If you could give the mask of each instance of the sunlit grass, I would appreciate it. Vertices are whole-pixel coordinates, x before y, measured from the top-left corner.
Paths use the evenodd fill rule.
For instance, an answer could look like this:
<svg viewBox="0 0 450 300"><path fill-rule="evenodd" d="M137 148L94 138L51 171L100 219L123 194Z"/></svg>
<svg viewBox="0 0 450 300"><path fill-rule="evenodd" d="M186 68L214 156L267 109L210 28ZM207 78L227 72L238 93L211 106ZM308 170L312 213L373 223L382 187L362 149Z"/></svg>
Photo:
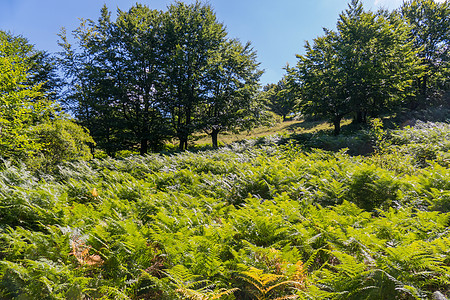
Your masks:
<svg viewBox="0 0 450 300"><path fill-rule="evenodd" d="M277 123L272 126L266 126L258 127L250 131L242 132L237 134L226 132L219 134L218 139L220 144L228 144L243 140L263 137L277 134L284 135L316 132L333 130L332 124L322 121L289 120ZM194 136L193 144L202 145L211 143L211 137L205 134L198 134ZM347 119L342 121L341 126L350 124L351 120Z"/></svg>

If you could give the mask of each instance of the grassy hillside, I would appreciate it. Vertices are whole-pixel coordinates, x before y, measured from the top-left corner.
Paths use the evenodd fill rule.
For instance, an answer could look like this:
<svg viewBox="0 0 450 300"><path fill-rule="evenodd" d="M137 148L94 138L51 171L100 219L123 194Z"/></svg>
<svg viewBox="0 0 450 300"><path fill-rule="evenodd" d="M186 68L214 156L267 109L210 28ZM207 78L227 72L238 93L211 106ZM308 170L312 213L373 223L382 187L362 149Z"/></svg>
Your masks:
<svg viewBox="0 0 450 300"><path fill-rule="evenodd" d="M0 174L0 299L37 299L429 299L434 294L449 296L450 284L450 125L421 123L415 127L387 134L376 125L371 133L375 154L368 156L350 156L343 151L331 152L313 149L312 144L323 139L316 136L251 140L233 144L215 151L98 160L69 163L59 167L55 174L32 174L25 169L4 162Z"/></svg>
<svg viewBox="0 0 450 300"><path fill-rule="evenodd" d="M234 133L224 133L219 135L219 142L226 145L248 139L258 138L275 135L284 135L297 134L312 133L329 130L333 129L332 125L326 122L320 121L291 120L290 120L282 122L278 122L271 126L263 126L255 128L248 132L244 132L236 134ZM211 144L211 138L205 134L194 136L194 145L200 145ZM351 120L346 120L341 123L345 126L349 124Z"/></svg>

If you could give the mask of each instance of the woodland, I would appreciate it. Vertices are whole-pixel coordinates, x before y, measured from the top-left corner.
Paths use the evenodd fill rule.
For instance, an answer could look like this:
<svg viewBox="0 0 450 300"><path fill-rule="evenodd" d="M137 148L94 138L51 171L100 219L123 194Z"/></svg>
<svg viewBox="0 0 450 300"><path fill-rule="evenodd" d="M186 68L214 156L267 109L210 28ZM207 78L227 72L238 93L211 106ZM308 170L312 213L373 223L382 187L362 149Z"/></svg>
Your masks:
<svg viewBox="0 0 450 300"><path fill-rule="evenodd" d="M427 0L408 0L398 10L367 11L360 0L352 0L339 16L334 30L324 29L323 35L307 42L295 66L285 66L285 75L276 83L260 86L261 69L254 47L228 35L225 24L220 23L211 4L174 2L163 12L139 3L113 15L105 5L96 20L84 19L70 35L63 29L59 35L60 53L53 54L38 49L26 38L0 29L0 299L190 299L194 300L343 299L450 299L450 3ZM226 144L225 137L245 135L243 139Z"/></svg>

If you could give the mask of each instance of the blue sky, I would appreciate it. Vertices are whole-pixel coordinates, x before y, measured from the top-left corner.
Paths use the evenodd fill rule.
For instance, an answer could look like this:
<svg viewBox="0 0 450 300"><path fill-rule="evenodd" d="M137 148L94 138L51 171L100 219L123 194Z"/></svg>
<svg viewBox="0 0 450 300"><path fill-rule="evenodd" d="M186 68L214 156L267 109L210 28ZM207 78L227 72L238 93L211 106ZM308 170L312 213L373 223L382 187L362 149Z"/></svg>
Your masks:
<svg viewBox="0 0 450 300"><path fill-rule="evenodd" d="M347 8L348 1L344 0L210 0L206 1L214 8L219 21L226 25L230 37L237 38L244 42L251 41L254 48L258 53L258 59L265 72L262 78L262 84L275 83L284 75L283 67L288 63L293 66L297 60L294 54L302 54L305 41L310 40L322 34L322 27L334 29L339 13ZM69 32L73 30L80 24L79 18L92 19L98 18L101 7L105 4L114 12L119 8L126 11L137 2L145 4L151 8L164 10L173 1L165 0L9 0L0 0L0 30L10 31L14 34L24 36L40 50L45 50L53 53L59 51L57 44L57 34L63 26ZM370 10L379 7L394 9L401 5L402 0L364 0L365 7ZM187 0L183 2L189 3L194 1Z"/></svg>

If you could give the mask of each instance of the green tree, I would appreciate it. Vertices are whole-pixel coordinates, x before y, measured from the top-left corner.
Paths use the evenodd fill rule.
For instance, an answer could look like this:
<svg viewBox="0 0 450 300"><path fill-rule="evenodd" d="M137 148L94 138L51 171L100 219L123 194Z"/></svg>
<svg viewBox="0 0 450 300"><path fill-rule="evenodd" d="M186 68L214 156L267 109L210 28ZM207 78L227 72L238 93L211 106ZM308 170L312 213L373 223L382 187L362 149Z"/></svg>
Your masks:
<svg viewBox="0 0 450 300"><path fill-rule="evenodd" d="M353 109L357 122L365 122L368 115L375 116L390 109L394 106L399 105L409 95L413 92L412 87L415 75L419 73L418 62L416 56L417 52L409 38L409 27L395 14L389 14L383 11L376 12L364 11L362 3L358 0L353 0L346 11L340 15L337 25L338 34L336 44L338 59L338 67L344 80L344 86L350 99L350 104Z"/></svg>
<svg viewBox="0 0 450 300"><path fill-rule="evenodd" d="M117 87L121 85L121 81L116 79L111 75L122 68L115 61L110 63L108 69L104 65L108 64L107 60L101 58L115 58L115 53L108 48L111 43L110 35L111 25L109 11L104 6L98 25L89 20L83 20L79 27L74 31L74 37L78 45L69 44L64 28L59 35L62 40L58 42L62 49L59 58L59 63L65 73L66 85L66 96L63 102L65 108L70 110L81 124L89 129L98 146L110 154L122 148L123 138L118 133L124 122L119 113L114 113L114 107L118 106L115 95L118 94Z"/></svg>
<svg viewBox="0 0 450 300"><path fill-rule="evenodd" d="M42 84L31 84L28 82L30 66L29 65L29 56L32 50L32 46L28 44L24 38L14 36L0 30L0 138L0 156L18 159L24 159L33 154L40 149L40 145L33 138L29 131L30 127L49 118L49 115L53 113L53 103L45 99L41 88Z"/></svg>
<svg viewBox="0 0 450 300"><path fill-rule="evenodd" d="M33 54L31 55L29 64L30 68L28 72L29 75L27 80L30 85L40 85L41 89L45 98L55 101L60 100L60 96L63 83L61 79L58 74L57 62L56 58L47 52L43 51L33 51Z"/></svg>
<svg viewBox="0 0 450 300"><path fill-rule="evenodd" d="M263 89L266 95L267 103L268 108L273 112L278 115L282 117L284 122L288 116L295 111L297 103L297 95L293 89L289 88L293 85L289 81L291 78L286 74L277 84L270 84L266 85ZM285 69L287 70L287 74L291 73L289 66Z"/></svg>
<svg viewBox="0 0 450 300"><path fill-rule="evenodd" d="M216 52L221 50L221 45L225 42L226 33L224 25L218 22L215 14L209 5L204 5L199 2L190 5L179 2L170 5L164 19L164 34L165 41L164 52L162 56L165 85L165 107L171 118L171 123L179 142L179 150L186 150L188 143L188 138L196 129L196 121L202 117L199 113L201 105L205 103L213 88L214 83L211 79L215 71L212 62Z"/></svg>
<svg viewBox="0 0 450 300"><path fill-rule="evenodd" d="M343 117L353 111L349 104L350 100L346 93L343 80L338 67L337 56L335 52L336 33L330 31L326 31L324 36L314 39L313 45L307 42L305 46L306 52L305 56L298 56L299 60L297 67L297 71L301 93L300 102L302 113L327 119L334 125L334 135L340 134L340 124ZM296 89L292 85L290 89Z"/></svg>
<svg viewBox="0 0 450 300"><path fill-rule="evenodd" d="M64 32L60 34L63 53L59 59L69 79L66 104L73 109L81 124L88 128L99 146L111 154L120 149L132 149L139 144L141 154L147 153L148 149L155 150L167 139L175 137L180 141L180 150L185 150L190 136L197 130L211 130L213 138L217 141L217 134L224 130L235 130L251 124L254 119L249 113L257 110L252 96L256 91L261 72L257 68L256 55L249 45L243 46L239 42L228 40L224 25L218 22L212 8L199 2L190 5L178 2L169 6L166 12L152 10L138 3L126 12L118 10L117 20L113 21L107 8L103 7L99 21L84 20L75 31L76 49L70 44Z"/></svg>
<svg viewBox="0 0 450 300"><path fill-rule="evenodd" d="M89 159L91 155L87 144L94 142L86 131L71 120L63 116L52 98L55 85L53 79L57 79L53 66L45 53L35 50L25 38L0 31L0 86L0 156L17 161L23 162L33 169L42 168L48 170L53 169L56 164L71 159Z"/></svg>
<svg viewBox="0 0 450 300"><path fill-rule="evenodd" d="M146 6L137 4L128 11L118 11L117 21L112 22L107 7L103 6L98 23L90 20L83 21L75 33L75 37L78 43L79 50L75 51L67 41L64 31L61 35L64 54L61 59L67 74L71 79L71 93L68 99L73 101L77 118L88 128L101 147L111 154L120 149L130 149L139 143L141 155L147 153L149 147L155 151L169 134L167 123L157 96L161 82L161 33L161 12L150 9Z"/></svg>
<svg viewBox="0 0 450 300"><path fill-rule="evenodd" d="M395 14L389 14L383 11L377 13L364 11L362 4L359 0L353 0L346 11L340 14L336 32L325 30L325 35L314 40L313 46L307 43L305 55L299 56L298 73L298 81L301 86L302 94L301 104L305 112L325 117L334 124L336 134L340 133L340 119L353 112L356 122L365 122L368 116L376 116L401 104L404 99L413 92L412 85L414 77L420 73L420 67L416 57L417 52L409 38L409 27Z"/></svg>
<svg viewBox="0 0 450 300"><path fill-rule="evenodd" d="M218 134L223 131L232 131L236 132L253 126L258 119L253 116L262 108L256 97L257 90L259 86L259 79L262 73L258 68L259 64L256 60L256 53L251 47L250 43L243 45L238 40L228 40L221 45L221 49L215 52L213 57L209 63L212 64L210 82L211 90L205 101L200 107L200 116L196 123L199 128L204 130L212 139L212 144L215 149L218 145Z"/></svg>
<svg viewBox="0 0 450 300"><path fill-rule="evenodd" d="M95 142L86 130L67 117L59 117L49 122L41 123L31 128L31 133L39 145L41 145L40 150L27 164L34 168L49 172L54 170L55 166L65 161L74 160L88 160L92 158L90 146L94 146Z"/></svg>
<svg viewBox="0 0 450 300"><path fill-rule="evenodd" d="M126 49L126 54L118 57L123 67L121 72L129 75L125 77L126 92L123 96L126 100L123 106L123 114L131 131L136 133L136 140L140 142L140 155L147 153L149 145L151 150L155 151L159 149L162 142L168 138L171 134L165 113L162 109L160 98L161 87L163 83L161 78L162 68L161 56L164 51L163 45L164 39L162 35L162 23L163 17L161 11L151 10L145 6L137 4L127 12L120 12L117 21L117 41L119 49ZM122 74L116 74L119 78Z"/></svg>
<svg viewBox="0 0 450 300"><path fill-rule="evenodd" d="M15 49L10 54L14 53L27 67L27 78L25 84L31 86L40 86L40 91L43 97L56 101L58 97L62 84L61 80L57 73L56 59L48 53L44 51L37 50L25 37L13 35L4 31L0 31L0 35L10 44L11 49ZM15 47L11 47L13 43Z"/></svg>
<svg viewBox="0 0 450 300"><path fill-rule="evenodd" d="M425 68L425 72L420 75L417 79L418 95L417 99L420 103L413 103L413 108L419 106L423 107L429 103L431 98L439 98L441 91L445 89L447 83L450 76L449 56L450 32L450 4L447 0L441 3L431 0L411 0L404 3L400 10L401 15L410 25L412 35L411 38L416 48L422 50L417 54Z"/></svg>

